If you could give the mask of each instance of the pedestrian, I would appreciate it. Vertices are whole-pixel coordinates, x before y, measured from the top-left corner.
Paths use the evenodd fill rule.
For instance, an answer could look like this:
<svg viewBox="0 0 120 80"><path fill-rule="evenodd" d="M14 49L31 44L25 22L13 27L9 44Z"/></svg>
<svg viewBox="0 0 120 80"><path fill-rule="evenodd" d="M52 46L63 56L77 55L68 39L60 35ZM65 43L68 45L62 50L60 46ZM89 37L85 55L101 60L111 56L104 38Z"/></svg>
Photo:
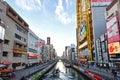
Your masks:
<svg viewBox="0 0 120 80"><path fill-rule="evenodd" d="M114 68L113 70L112 68L112 74L114 75L114 79L118 78L117 77L117 73Z"/></svg>

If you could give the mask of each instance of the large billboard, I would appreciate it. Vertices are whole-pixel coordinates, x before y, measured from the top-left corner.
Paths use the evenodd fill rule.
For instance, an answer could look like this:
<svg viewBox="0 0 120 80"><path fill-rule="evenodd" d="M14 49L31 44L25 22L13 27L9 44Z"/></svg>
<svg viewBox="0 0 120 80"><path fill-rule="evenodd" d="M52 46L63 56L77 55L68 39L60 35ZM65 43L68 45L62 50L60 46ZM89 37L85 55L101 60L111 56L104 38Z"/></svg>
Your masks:
<svg viewBox="0 0 120 80"><path fill-rule="evenodd" d="M87 29L86 24L86 20L84 20L80 22L80 35L79 33L80 37L80 41L83 41L87 36Z"/></svg>
<svg viewBox="0 0 120 80"><path fill-rule="evenodd" d="M118 17L117 16L113 16L109 19L107 19L106 25L107 29L107 33L108 43L115 42L116 41L120 41L119 31L118 26Z"/></svg>
<svg viewBox="0 0 120 80"><path fill-rule="evenodd" d="M108 44L109 55L110 54L120 54L120 42L115 42Z"/></svg>

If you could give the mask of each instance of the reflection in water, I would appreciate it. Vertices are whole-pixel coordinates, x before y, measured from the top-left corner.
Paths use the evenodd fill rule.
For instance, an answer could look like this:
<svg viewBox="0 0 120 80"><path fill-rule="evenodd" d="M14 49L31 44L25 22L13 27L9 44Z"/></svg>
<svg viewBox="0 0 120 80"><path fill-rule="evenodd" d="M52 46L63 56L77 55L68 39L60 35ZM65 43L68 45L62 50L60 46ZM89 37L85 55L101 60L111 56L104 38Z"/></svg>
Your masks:
<svg viewBox="0 0 120 80"><path fill-rule="evenodd" d="M57 77L50 77L51 73L52 75L53 70L52 69L49 73L43 80L87 80L82 78L84 77L82 77L79 73L78 75L78 71L77 73L74 69L70 68L67 68L65 67L63 62L61 61L59 61L56 65L54 69L58 69L58 67L60 71L59 76L60 77L55 78Z"/></svg>

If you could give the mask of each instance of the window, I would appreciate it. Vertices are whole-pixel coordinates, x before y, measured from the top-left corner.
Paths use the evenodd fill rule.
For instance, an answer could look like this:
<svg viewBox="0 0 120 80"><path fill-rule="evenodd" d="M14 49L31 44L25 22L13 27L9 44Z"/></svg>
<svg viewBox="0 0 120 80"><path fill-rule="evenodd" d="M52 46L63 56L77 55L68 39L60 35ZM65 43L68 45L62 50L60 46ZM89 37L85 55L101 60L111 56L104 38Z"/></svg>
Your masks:
<svg viewBox="0 0 120 80"><path fill-rule="evenodd" d="M3 51L3 55L1 56L6 57L7 57L8 53L8 52Z"/></svg>
<svg viewBox="0 0 120 80"><path fill-rule="evenodd" d="M37 50L29 48L29 52L37 53Z"/></svg>
<svg viewBox="0 0 120 80"><path fill-rule="evenodd" d="M20 40L21 40L21 36L15 33L15 38L19 39Z"/></svg>
<svg viewBox="0 0 120 80"><path fill-rule="evenodd" d="M13 57L22 57L22 54L14 53L13 52Z"/></svg>
<svg viewBox="0 0 120 80"><path fill-rule="evenodd" d="M24 34L28 35L27 34L27 31L26 31L17 25L16 24L16 29Z"/></svg>
<svg viewBox="0 0 120 80"><path fill-rule="evenodd" d="M5 42L3 43L8 45L9 44L9 40L4 39L6 40L3 41Z"/></svg>
<svg viewBox="0 0 120 80"><path fill-rule="evenodd" d="M22 41L26 42L27 40L19 35L15 33L15 38L16 38Z"/></svg>

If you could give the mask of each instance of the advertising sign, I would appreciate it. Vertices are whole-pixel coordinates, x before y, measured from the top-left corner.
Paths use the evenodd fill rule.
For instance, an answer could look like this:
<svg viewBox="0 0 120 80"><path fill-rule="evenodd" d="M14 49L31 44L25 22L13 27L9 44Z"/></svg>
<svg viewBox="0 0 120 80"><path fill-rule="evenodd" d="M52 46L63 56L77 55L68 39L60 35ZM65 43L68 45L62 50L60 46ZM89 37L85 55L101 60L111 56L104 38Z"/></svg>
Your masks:
<svg viewBox="0 0 120 80"><path fill-rule="evenodd" d="M1 25L0 27L0 39L3 40L4 38L5 30Z"/></svg>
<svg viewBox="0 0 120 80"><path fill-rule="evenodd" d="M101 6L108 5L114 0L91 0L92 6Z"/></svg>
<svg viewBox="0 0 120 80"><path fill-rule="evenodd" d="M83 41L87 36L87 32L85 31L87 31L86 27L87 29L86 24L86 20L82 20L80 23L80 41Z"/></svg>
<svg viewBox="0 0 120 80"><path fill-rule="evenodd" d="M120 40L118 26L118 21L117 16L112 16L109 20L108 19L106 23L107 31L108 43L115 42L115 41L119 41Z"/></svg>
<svg viewBox="0 0 120 80"><path fill-rule="evenodd" d="M38 58L38 54L33 53L29 53L28 56L29 59L33 59Z"/></svg>
<svg viewBox="0 0 120 80"><path fill-rule="evenodd" d="M115 42L108 44L109 55L110 54L120 54L120 42Z"/></svg>

